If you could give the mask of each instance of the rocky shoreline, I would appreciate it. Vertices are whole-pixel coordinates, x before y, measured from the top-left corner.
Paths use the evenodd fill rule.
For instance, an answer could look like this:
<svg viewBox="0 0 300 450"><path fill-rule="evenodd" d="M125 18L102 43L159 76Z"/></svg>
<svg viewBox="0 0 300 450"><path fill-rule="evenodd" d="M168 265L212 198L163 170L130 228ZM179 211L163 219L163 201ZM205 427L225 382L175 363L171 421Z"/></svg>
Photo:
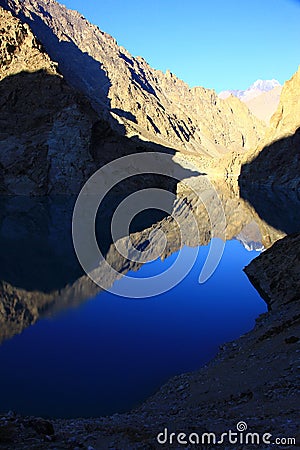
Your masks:
<svg viewBox="0 0 300 450"><path fill-rule="evenodd" d="M0 194L43 196L65 193L75 194L94 171L108 162L125 155L149 150L171 154L176 159L179 155L196 164L202 174L239 178L242 197L249 201L243 186L282 186L298 195L300 161L299 102L300 69L284 85L277 110L271 119L269 128L249 111L247 107L236 98L221 100L214 91L200 87L191 88L170 72L163 73L151 68L143 58L134 58L111 37L86 21L79 13L67 9L53 0L3 0L0 9L2 40L0 44L0 110L3 117L3 130L0 134ZM251 448L288 448L287 440L273 446L276 438L296 438L299 412L297 399L297 355L299 351L300 249L300 234L282 238L252 262L244 271L270 307L269 311L258 318L254 329L233 342L223 345L215 359L197 371L174 377L152 397L133 411L108 417L70 420L46 419L20 416L12 412L0 416L0 449L12 450L35 449L112 449L122 450L162 448L156 437L161 433L165 448L194 448L193 443L182 444L177 441L178 433L192 434L214 433L218 436L236 428L239 422L244 422L249 432L273 435L269 445L261 442ZM6 301L0 312L4 318L13 310L13 328L8 322L1 331L4 339L37 320L45 304L51 303L47 295L40 297L40 309L36 309L33 297L0 282L0 292ZM205 442L195 446L201 448L250 449L248 444L209 444ZM235 212L242 222L241 211L251 209L232 197L224 209ZM275 223L270 233L270 241L285 230ZM22 310L16 301L17 293L25 306ZM175 439L170 443L170 433L175 433ZM87 285L78 283L78 291ZM252 200L259 196L256 188ZM228 220L235 236L234 225Z"/></svg>
<svg viewBox="0 0 300 450"><path fill-rule="evenodd" d="M271 433L270 442L283 438L283 445L277 445L278 448L291 448L284 439L297 437L298 404L297 399L297 355L299 351L299 327L300 315L298 309L300 297L299 277L300 273L300 233L282 238L248 265L245 272L269 305L269 311L258 318L254 329L238 339L221 347L216 358L200 370L175 377L166 384L151 398L135 410L128 413L93 419L59 420L48 420L18 416L11 412L0 418L0 448L7 449L111 449L192 448L196 446L169 442L169 433L185 433L188 437L192 433L216 433L217 437L231 429L235 432L237 423L242 421L247 424L248 432L263 434ZM261 444L251 446L243 444L221 447L240 449L256 448L263 449L274 448L274 444ZM168 429L168 442L163 446L157 442L157 435ZM200 448L222 448L217 444L208 446L206 441ZM166 439L164 433L160 439Z"/></svg>

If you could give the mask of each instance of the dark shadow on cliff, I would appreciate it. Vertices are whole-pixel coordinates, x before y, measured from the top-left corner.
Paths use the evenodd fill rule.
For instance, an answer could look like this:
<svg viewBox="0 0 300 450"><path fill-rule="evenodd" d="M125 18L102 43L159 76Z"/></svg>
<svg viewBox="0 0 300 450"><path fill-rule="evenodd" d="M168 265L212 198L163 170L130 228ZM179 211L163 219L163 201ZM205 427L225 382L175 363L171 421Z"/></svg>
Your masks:
<svg viewBox="0 0 300 450"><path fill-rule="evenodd" d="M120 117L123 117L127 119L128 120L132 121L133 123L137 123L137 121L136 116L131 113L132 112L122 110L118 108L112 108L111 111L112 112L116 114Z"/></svg>
<svg viewBox="0 0 300 450"><path fill-rule="evenodd" d="M0 193L16 195L49 195L54 185L58 191L62 190L63 180L69 178L67 186L70 191L79 190L84 178L92 173L94 168L88 150L82 155L82 168L75 164L81 151L74 148L74 153L69 151L72 147L72 142L84 141L84 137L79 137L84 126L89 133L87 125L77 125L76 119L82 117L88 123L96 119L96 115L86 99L76 91L68 86L60 76L50 74L43 69L36 72L21 72L7 77L0 81L0 112L1 118L0 141ZM63 145L65 149L64 154L59 154ZM76 133L71 132L72 127L77 129ZM58 128L54 127L57 122Z"/></svg>
<svg viewBox="0 0 300 450"><path fill-rule="evenodd" d="M126 137L126 130L124 125L113 117L111 112L120 117L136 122L136 118L130 111L126 111L116 108L112 109L109 94L111 83L109 76L103 68L101 63L85 52L81 51L73 41L61 41L40 16L32 12L27 16L20 10L16 13L8 4L2 5L23 22L28 24L36 37L40 41L52 60L58 62L58 69L63 75L65 81L70 86L81 94L82 101L89 102L97 114L98 118L94 117L92 128L89 152L95 164L95 170L109 162L125 155L142 152L155 151L173 155L177 152L172 148L149 141L142 140L137 136L130 138ZM136 80L149 95L155 95L154 90L145 82L142 71L141 80ZM32 83L31 75L27 74L29 80L23 80L25 90L27 94ZM200 174L183 169L182 177L186 178ZM43 81L46 94L48 89L48 82L51 86L50 74L48 80ZM132 62L121 52L121 57L127 62L131 70ZM22 74L11 76L8 82L14 84L16 79ZM170 183L169 189L175 193L177 183ZM40 8L40 13L47 18L48 12ZM44 100L41 88L39 94L42 104ZM43 117L37 117L38 122L43 121ZM46 119L51 123L53 116ZM5 90L7 90L7 83L4 79L2 82L6 83ZM174 167L178 165L174 162ZM61 84L65 82L60 80ZM14 97L14 91L11 96Z"/></svg>
<svg viewBox="0 0 300 450"><path fill-rule="evenodd" d="M300 127L294 134L274 142L264 148L254 160L242 166L241 173L239 178L240 196L251 204L262 219L275 228L289 234L300 231Z"/></svg>
<svg viewBox="0 0 300 450"><path fill-rule="evenodd" d="M44 69L36 72L21 72L4 78L0 83L0 107L1 119L0 142L0 194L8 194L10 182L15 187L11 177L23 177L24 184L26 179L31 191L22 190L22 184L19 192L11 191L12 195L17 194L29 195L68 194L78 194L85 181L98 169L109 162L126 155L150 151L175 155L175 150L155 143L142 141L138 136L129 138L112 128L110 123L97 115L83 95L66 84L62 77L47 73ZM81 131L80 125L86 120L86 131L89 135L88 142L82 137L84 154L76 154L76 148L68 146L69 142L63 143L65 139L73 139L73 135L65 134L69 126L67 118L72 118L72 125L80 135ZM54 137L60 150L56 153L59 160L54 168L58 172L52 180L53 168L53 154L51 157L49 140L53 140L51 133L56 122L59 126L54 129ZM186 178L200 174L182 168L181 177ZM67 186L60 186L56 182L56 178L62 179L63 173ZM176 191L177 182L170 182L169 187L172 192ZM71 166L74 185L67 181ZM177 163L169 162L176 170L180 167ZM75 107L81 116L72 115ZM58 153L65 149L66 154L62 154L60 158ZM80 121L77 126L75 119ZM144 183L142 177L139 183ZM79 135L77 142L81 139Z"/></svg>
<svg viewBox="0 0 300 450"><path fill-rule="evenodd" d="M9 76L0 82L0 106L1 120L0 143L0 194L23 194L15 198L2 198L0 214L0 279L17 290L17 294L4 286L0 291L0 296L12 304L13 311L23 314L22 303L16 300L18 296L26 295L26 302L35 302L38 294L41 298L42 309L47 309L49 303L43 296L54 291L58 292L71 285L83 275L74 251L71 234L72 212L75 199L72 195L77 194L87 178L99 168L120 157L143 152L153 152L166 153L171 156L175 155L175 149L151 142L146 142L137 136L127 138L125 127L110 114L111 107L108 95L111 84L101 64L82 51L72 42L60 41L47 25L35 14L25 18L20 12L19 18L28 24L38 39L48 44L44 46L51 59L58 62L58 67L64 78L48 73L44 70L32 73L24 72ZM76 159L60 158L58 153L55 169L65 174L72 168L74 185L65 184L65 190L59 189L66 196L56 199L47 196L56 194L55 183L51 183L52 157L49 153L49 137L56 119L63 116L75 105L90 124L90 139L84 154L85 162L81 166ZM182 167L170 159L167 172L179 174L179 179L162 175L150 174L130 178L124 183L115 187L108 195L100 208L97 227L99 244L105 256L113 244L110 232L110 221L114 210L123 198L136 191L150 187L161 188L176 194L177 181L200 174ZM168 214L152 208L138 217L131 226L130 233L140 231L150 227ZM135 117L129 111L113 110L116 115L135 121ZM150 95L154 94L151 87L140 80L140 84ZM90 297L90 291L83 289L79 296L82 300ZM10 192L9 186L14 186L18 183L17 192ZM44 196L29 199L26 195ZM28 323L33 323L35 319L28 318ZM167 209L172 210L172 200ZM70 298L70 303L74 303L74 298ZM163 174L165 168L160 167ZM63 142L63 137L57 142Z"/></svg>
<svg viewBox="0 0 300 450"><path fill-rule="evenodd" d="M175 150L152 143L145 143L137 137L129 138L120 135L104 120L99 118L82 95L68 86L61 77L49 74L43 70L33 73L23 72L7 77L0 82L0 108L1 120L0 143L0 191L3 196L9 193L9 187L19 185L21 197L1 199L1 252L0 279L5 281L16 287L32 291L48 292L62 288L78 279L82 274L74 252L71 235L72 211L76 196L82 186L78 184L74 193L67 182L63 194L68 194L58 201L48 198L49 190L52 162L49 153L49 136L56 118L61 117L62 112L75 105L80 109L82 115L90 121L90 142L86 150L86 157L82 165L91 160L90 170L81 184L100 167L120 157L136 153L153 151L170 155L169 161L166 167L158 167L163 172L176 173L179 179L151 173L131 177L116 186L109 192L99 210L98 230L99 244L104 255L108 252L112 242L110 227L110 220L115 209L124 198L135 191L152 187L161 188L176 194L177 181L200 174L183 168L172 160ZM137 217L131 225L130 232L137 232L150 227L167 215L165 212L152 209ZM29 182L37 187L33 194L46 197L29 200L26 191ZM76 160L70 163L74 166L73 176L78 180L83 168ZM69 169L70 161L62 156L59 162L64 173ZM48 234L56 232L56 241ZM172 209L171 201L167 208Z"/></svg>
<svg viewBox="0 0 300 450"><path fill-rule="evenodd" d="M24 15L21 10L16 16L15 11L4 5L11 13L19 18L23 23L27 23L38 40L42 43L43 47L49 55L52 60L58 62L58 67L67 82L76 89L87 95L93 106L98 110L100 105L102 110L108 110L110 107L110 102L108 98L109 89L111 85L110 81L102 67L101 63L95 60L86 53L82 52L72 41L60 41L50 28L43 21L39 16L32 12L30 17ZM48 12L40 10L46 16ZM98 99L94 103L93 99Z"/></svg>
<svg viewBox="0 0 300 450"><path fill-rule="evenodd" d="M32 12L27 16L20 10L17 15L9 6L4 4L3 7L19 18L23 23L27 23L52 60L58 63L58 69L68 84L79 91L88 98L92 106L99 115L103 118L111 122L120 135L124 134L125 130L123 126L110 115L111 111L120 116L135 122L135 117L129 112L116 108L112 110L110 100L108 96L111 82L106 72L102 67L102 63L96 60L87 53L80 50L71 40L67 41L59 40L48 25L36 14ZM127 62L133 81L137 83L149 94L156 96L155 91L144 76L141 67L142 78L138 77L132 68L132 61L121 52L120 56ZM40 11L46 18L48 13L40 6Z"/></svg>

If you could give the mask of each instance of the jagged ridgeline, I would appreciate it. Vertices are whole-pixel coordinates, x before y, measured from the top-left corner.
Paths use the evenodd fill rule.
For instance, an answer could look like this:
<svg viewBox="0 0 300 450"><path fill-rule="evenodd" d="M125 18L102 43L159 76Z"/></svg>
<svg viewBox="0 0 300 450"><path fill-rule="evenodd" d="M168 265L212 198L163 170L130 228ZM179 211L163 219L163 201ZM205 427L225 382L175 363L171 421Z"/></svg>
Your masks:
<svg viewBox="0 0 300 450"><path fill-rule="evenodd" d="M143 58L132 56L109 35L90 23L76 11L69 10L53 0L0 0L1 12L0 111L1 115L0 146L0 192L14 194L77 193L84 182L96 169L111 160L130 153L152 150L180 154L194 162L202 173L239 176L241 165L257 159L257 164L243 170L242 179L253 179L253 169L259 164L255 177L263 181L266 177L264 166L281 166L273 172L280 171L280 179L286 181L296 176L290 173L292 165L298 171L299 164L298 133L288 141L280 139L293 135L299 125L298 74L283 87L280 103L268 127L248 110L247 105L234 96L221 100L213 90L200 87L192 88L168 71L164 73L150 67ZM293 164L278 156L290 145ZM275 152L262 151L277 140ZM262 160L256 158L262 152ZM270 184L271 172L266 184Z"/></svg>
<svg viewBox="0 0 300 450"><path fill-rule="evenodd" d="M1 85L1 114L2 120L0 161L4 170L0 190L15 193L46 193L63 190L68 178L68 190L75 193L86 178L102 163L106 162L108 153L113 153L112 158L135 151L137 146L146 147L153 144L176 151L199 157L204 165L213 157L217 158L228 152L249 150L256 147L265 132L265 125L248 111L248 107L236 98L220 99L214 91L200 87L190 89L188 85L168 71L164 73L151 68L143 58L132 56L110 36L91 24L76 11L69 10L53 0L1 0L1 65L0 69ZM14 177L22 168L23 174L22 182ZM4 172L10 167L10 177Z"/></svg>

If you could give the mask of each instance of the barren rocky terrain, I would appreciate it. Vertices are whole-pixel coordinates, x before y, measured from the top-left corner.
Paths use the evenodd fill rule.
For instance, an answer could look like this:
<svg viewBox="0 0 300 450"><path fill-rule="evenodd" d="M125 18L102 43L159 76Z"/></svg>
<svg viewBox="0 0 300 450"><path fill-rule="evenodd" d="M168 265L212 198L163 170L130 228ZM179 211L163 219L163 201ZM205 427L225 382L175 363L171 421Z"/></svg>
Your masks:
<svg viewBox="0 0 300 450"><path fill-rule="evenodd" d="M41 195L60 192L76 193L92 172L109 160L125 154L152 149L182 154L202 171L214 176L239 176L242 164L253 161L263 149L280 139L279 148L291 145L280 140L295 133L298 118L298 74L284 86L277 111L273 116L269 127L250 112L246 104L233 96L222 101L213 90L198 87L192 89L170 72L165 73L152 69L143 58L132 56L111 37L86 21L79 13L67 9L53 0L42 1L30 0L2 0L1 4L7 11L2 10L2 53L0 73L2 132L0 137L1 189L3 193ZM255 176L261 179L260 170L278 179L282 176L275 172L287 164L275 155L287 153L280 150L270 159L266 156ZM299 163L296 151L293 162L297 173ZM289 153L298 145L296 138ZM281 167L274 171L272 164Z"/></svg>
<svg viewBox="0 0 300 450"><path fill-rule="evenodd" d="M278 107L268 126L249 111L248 107L237 98L220 99L214 91L200 87L191 89L173 74L152 69L143 58L132 56L111 37L76 12L68 10L53 0L0 0L0 194L46 196L50 194L76 194L86 180L97 168L118 157L131 153L153 150L174 155L174 165L179 164L179 156L196 165L200 173L217 176L228 225L226 229L215 230L218 237L236 237L246 245L257 242L268 248L245 269L246 274L268 304L270 310L258 318L254 330L221 348L216 358L198 371L173 378L145 403L135 410L124 414L94 419L58 420L21 417L12 412L0 416L0 448L7 449L142 449L161 448L155 437L167 427L169 432L197 433L214 432L219 436L243 420L251 432L272 434L272 443L252 447L266 450L273 447L274 438L297 438L298 401L297 354L299 350L299 273L300 237L281 226L280 217L269 221L269 211L258 209L259 186L291 191L299 198L300 151L299 114L300 69L283 86ZM73 267L69 267L70 277L64 278L54 289L34 289L22 285L15 272L15 260L4 254L3 265L6 271L0 285L0 340L8 339L39 319L43 315L83 301L96 289L87 278L78 276ZM201 242L196 239L191 226L189 245L206 244L211 238L205 209L179 184L173 188L179 194L174 213L189 226L189 208L194 210L201 232ZM164 231L168 238L165 257L181 246L169 217L132 235L135 245L144 244L150 231ZM26 209L21 213L12 207L0 214L1 228L11 231L8 215L16 213L22 227L28 213L29 233L34 229L34 221ZM117 258L114 249L109 247L106 256L122 270L125 261ZM42 284L43 256L39 254L35 264ZM48 263L54 267L58 256L52 253ZM246 444L237 444L235 449L249 449ZM7 235L1 244L4 249L9 239ZM239 175L240 192L245 201L240 199L237 179ZM181 448L177 442L166 448ZM251 199L249 193L251 186L255 188ZM188 169L185 176L194 176ZM208 448L206 441L200 448ZM216 198L211 194L210 203Z"/></svg>
<svg viewBox="0 0 300 450"><path fill-rule="evenodd" d="M265 125L249 112L248 108L236 98L231 98L225 101L221 100L214 91L200 87L192 89L170 72L165 73L152 69L143 58L130 55L124 48L118 46L113 38L89 23L77 12L68 10L63 6L54 1L39 1L29 0L23 1L3 0L1 4L24 22L29 25L35 36L41 42L52 60L58 63L58 69L68 83L86 96L99 115L121 134L125 134L130 137L138 135L142 140L156 143L193 154L209 157L221 155L231 150L247 150L256 145L264 135Z"/></svg>
<svg viewBox="0 0 300 450"><path fill-rule="evenodd" d="M0 189L2 193L29 195L42 195L52 191L60 192L68 183L70 192L78 190L83 181L95 170L95 165L89 152L88 144L91 139L92 126L96 120L96 115L84 97L68 86L57 70L57 65L49 57L32 33L28 25L22 23L0 7L1 38L0 79L0 103L1 121L0 144ZM77 160L81 161L80 167Z"/></svg>
<svg viewBox="0 0 300 450"><path fill-rule="evenodd" d="M222 433L231 430L236 431L236 424L241 421L247 424L249 432L262 434L269 433L269 445L262 443L250 447L262 450L272 448L276 438L288 438L299 439L297 426L298 414L298 391L299 381L297 369L297 354L299 350L299 265L300 238L298 234L283 238L251 263L245 270L249 278L259 290L268 303L269 311L257 318L255 329L235 341L223 346L215 359L206 366L195 372L181 375L172 379L151 398L137 409L127 414L116 414L108 418L68 420L50 420L20 417L11 413L0 417L0 446L4 449L17 449L103 449L112 448L120 450L161 448L156 436L167 428L169 437L171 432L188 434L214 432L219 439ZM172 444L167 440L167 448L190 448L194 446L180 445L176 441ZM218 445L208 445L206 440L199 448L218 448ZM234 449L250 449L249 445L237 444ZM291 448L296 446L279 445L278 448Z"/></svg>
<svg viewBox="0 0 300 450"><path fill-rule="evenodd" d="M262 184L270 186L279 186L299 192L300 180L299 176L300 170L300 139L299 135L300 115L300 102L299 98L300 82L300 66L297 72L284 84L277 110L273 115L270 122L270 126L262 143L256 149L251 156L244 160L246 162L242 167L240 181L245 184Z"/></svg>

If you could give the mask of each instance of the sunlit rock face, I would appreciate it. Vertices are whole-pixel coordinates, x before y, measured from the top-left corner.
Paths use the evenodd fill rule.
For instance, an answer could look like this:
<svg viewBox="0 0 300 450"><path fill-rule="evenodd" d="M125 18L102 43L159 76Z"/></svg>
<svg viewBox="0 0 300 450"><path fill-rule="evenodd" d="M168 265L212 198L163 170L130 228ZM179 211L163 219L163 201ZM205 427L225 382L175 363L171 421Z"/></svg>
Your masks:
<svg viewBox="0 0 300 450"><path fill-rule="evenodd" d="M246 164L242 167L240 180L242 184L247 184L256 183L271 186L279 186L294 190L299 190L300 175L300 102L299 98L300 86L300 67L292 78L285 83L283 87L278 108L272 117L270 122L270 126L262 143L250 157L246 160Z"/></svg>
<svg viewBox="0 0 300 450"><path fill-rule="evenodd" d="M2 31L2 63L0 68L1 112L5 124L1 136L0 159L1 168L0 187L2 193L32 195L42 195L52 193L78 193L84 182L98 167L125 154L151 150L180 153L195 163L199 169L214 176L237 177L243 164L251 162L268 145L296 131L297 125L299 75L295 75L283 88L280 104L271 121L271 126L265 138L266 126L251 114L244 103L232 96L225 100L220 99L214 91L200 87L191 89L168 70L165 74L150 67L143 58L134 57L116 43L113 38L92 25L77 12L68 10L53 0L39 2L32 0L5 0L2 5L9 11L1 10L4 25ZM275 145L280 148L272 153L272 157L263 155L264 163L260 164L251 180L262 179L263 172L268 174L267 185L280 178L282 184L296 185L299 157L297 132L294 136ZM286 148L290 148L289 152L295 172L292 176L284 174ZM272 88L274 84L257 83L252 89L262 91Z"/></svg>
<svg viewBox="0 0 300 450"><path fill-rule="evenodd" d="M15 18L7 11L0 8L1 31L0 64L0 108L1 116L0 151L0 193L27 195L42 195L51 192L76 192L85 180L96 168L89 151L89 144L92 132L92 126L96 119L96 115L83 96L67 85L57 69L57 64L52 61L32 33L28 25Z"/></svg>
<svg viewBox="0 0 300 450"><path fill-rule="evenodd" d="M300 84L300 65L297 71L290 80L286 81L283 87L278 108L271 120L271 127L270 134L273 139L278 139L290 134L294 133L300 124L300 100L299 96Z"/></svg>
<svg viewBox="0 0 300 450"><path fill-rule="evenodd" d="M67 9L55 1L5 0L4 5L30 26L34 34L41 42L52 59L58 62L59 69L69 84L82 92L91 102L93 106L100 115L109 121L112 126L128 136L138 135L144 140L166 145L182 151L209 156L216 156L230 150L249 149L256 145L263 136L265 128L263 123L250 113L242 102L222 101L213 90L198 87L192 89L170 72L163 73L150 67L142 57L134 57L125 49L118 46L116 40L90 23L78 13Z"/></svg>
<svg viewBox="0 0 300 450"><path fill-rule="evenodd" d="M57 65L49 56L28 25L12 15L9 11L0 8L1 29L0 64L0 106L1 120L0 143L0 193L11 195L33 195L78 194L85 181L100 167L106 163L125 154L148 150L140 140L131 140L113 131L107 121L101 120L85 96L66 83L64 76L59 71ZM159 147L159 151L168 150Z"/></svg>

